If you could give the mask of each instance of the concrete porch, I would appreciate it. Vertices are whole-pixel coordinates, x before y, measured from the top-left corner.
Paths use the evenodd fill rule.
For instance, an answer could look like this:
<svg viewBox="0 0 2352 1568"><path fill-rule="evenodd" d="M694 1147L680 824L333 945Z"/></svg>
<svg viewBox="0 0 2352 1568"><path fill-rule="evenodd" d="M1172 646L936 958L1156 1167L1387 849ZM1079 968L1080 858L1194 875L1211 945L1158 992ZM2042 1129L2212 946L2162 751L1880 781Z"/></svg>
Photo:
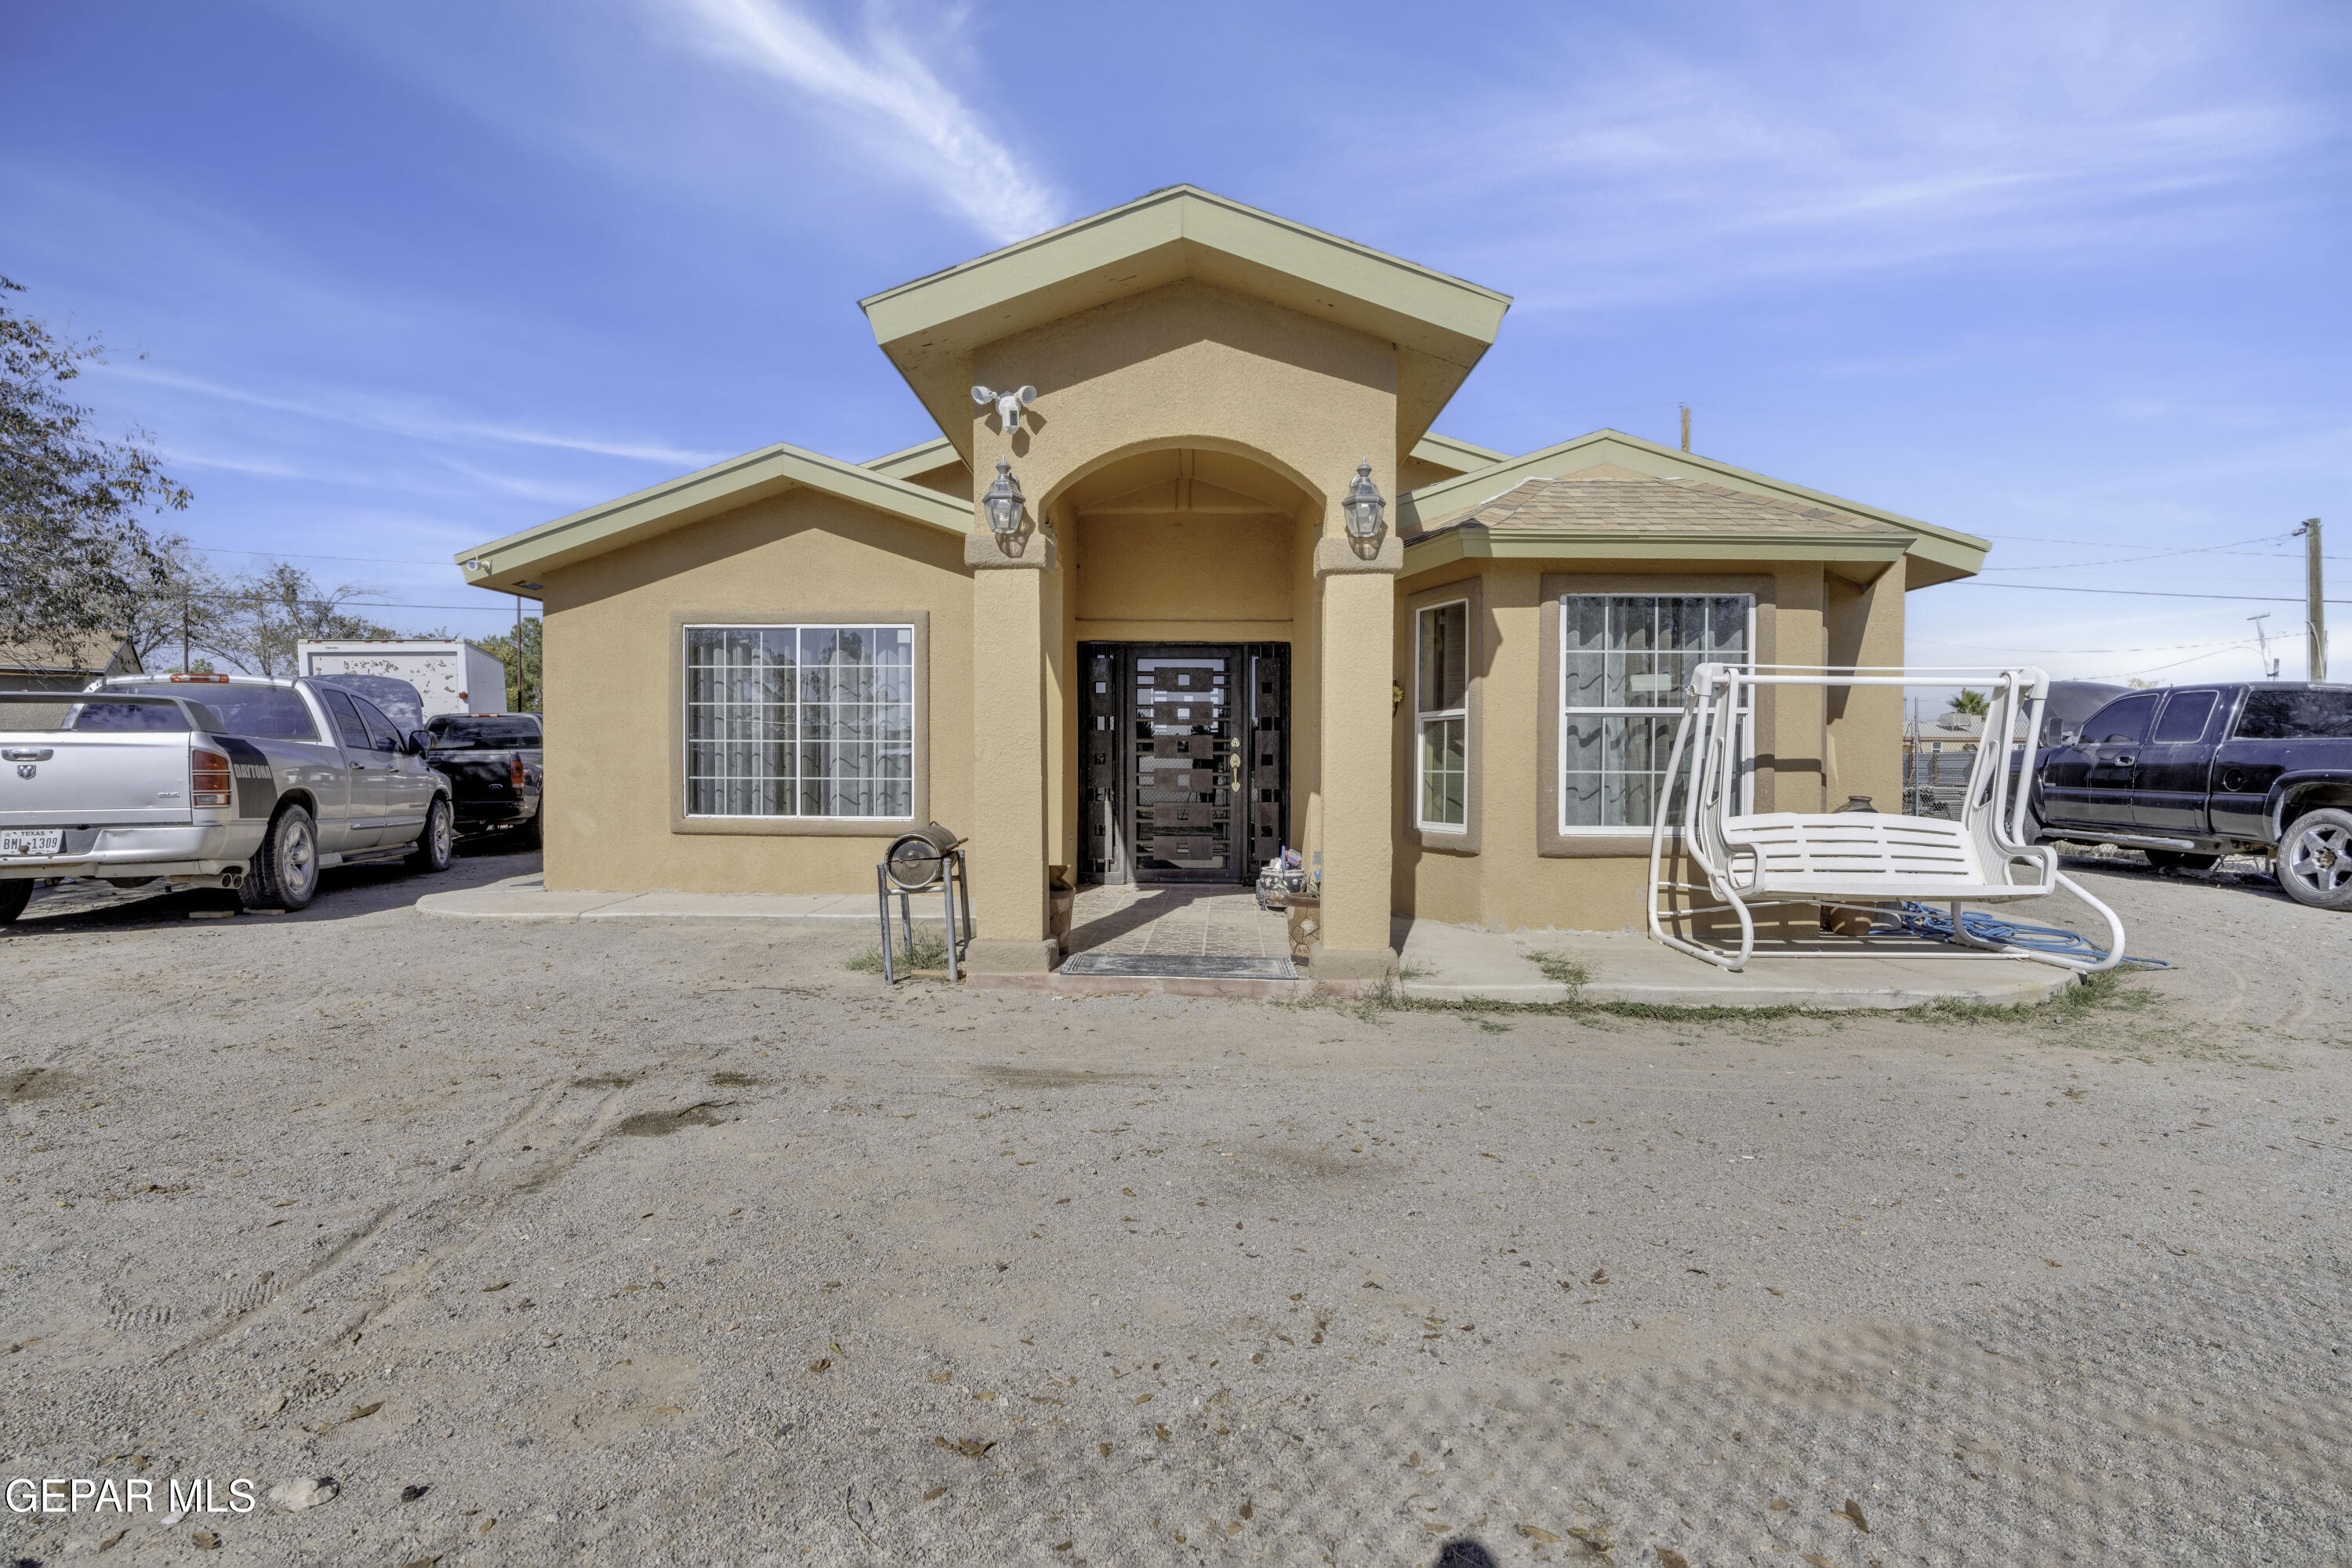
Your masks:
<svg viewBox="0 0 2352 1568"><path fill-rule="evenodd" d="M1947 1001L2019 1005L2045 1000L2074 984L2071 973L2028 961L1978 955L1909 938L1809 940L1801 945L1835 951L1827 958L1774 957L1769 943L1745 973L1730 974L1630 932L1532 931L1501 933L1399 915L1391 918L1391 939L1401 958L1398 989L1409 999L1549 1005L1572 1000L1699 1007L1798 1006L1828 1010L1895 1009ZM1076 896L1066 957L1052 973L967 975L974 987L1037 990L1066 994L1157 993L1268 1000L1306 1000L1318 989L1311 969L1290 963L1286 914L1258 910L1252 890L1231 886L1089 886ZM740 921L873 933L877 930L873 893L786 895L549 891L534 874L418 899L417 912L434 917L547 923ZM917 896L916 919L938 929L938 900ZM1583 972L1580 984L1559 977L1565 963Z"/></svg>

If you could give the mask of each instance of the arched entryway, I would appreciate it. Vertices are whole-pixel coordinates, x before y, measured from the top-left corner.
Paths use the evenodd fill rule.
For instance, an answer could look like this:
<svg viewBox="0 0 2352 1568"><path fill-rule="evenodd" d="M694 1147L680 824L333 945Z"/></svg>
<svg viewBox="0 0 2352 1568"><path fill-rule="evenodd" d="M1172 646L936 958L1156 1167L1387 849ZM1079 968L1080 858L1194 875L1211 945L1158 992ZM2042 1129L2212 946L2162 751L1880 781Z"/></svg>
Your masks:
<svg viewBox="0 0 2352 1568"><path fill-rule="evenodd" d="M1298 722L1297 649L1313 618L1312 549L1322 502L1268 463L1223 448L1180 444L1125 454L1082 475L1049 504L1066 555L1069 668L1074 672L1068 795L1076 879L1082 883L1244 883L1297 835L1303 819L1298 742L1313 731Z"/></svg>

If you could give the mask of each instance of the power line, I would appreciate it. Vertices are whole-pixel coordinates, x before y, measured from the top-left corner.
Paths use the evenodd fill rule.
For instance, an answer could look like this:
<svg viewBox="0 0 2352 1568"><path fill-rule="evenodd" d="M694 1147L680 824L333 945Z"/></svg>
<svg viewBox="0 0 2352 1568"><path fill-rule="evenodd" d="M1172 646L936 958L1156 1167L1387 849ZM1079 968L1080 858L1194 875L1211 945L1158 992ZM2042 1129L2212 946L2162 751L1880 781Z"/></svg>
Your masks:
<svg viewBox="0 0 2352 1568"><path fill-rule="evenodd" d="M2016 535L1990 532L1978 534L1982 538L2042 543L2066 544L2095 548L2116 549L2134 548L2132 544L2111 542L2053 538L2042 535ZM2300 559L2304 552L2294 551L2260 552L2243 551L2235 545L2209 547L2218 552L2237 552L2258 558L2283 559ZM2250 543L2295 537L2293 533L2244 542ZM2330 560L2352 560L2352 556L2330 555L2324 558Z"/></svg>
<svg viewBox="0 0 2352 1568"><path fill-rule="evenodd" d="M409 608L455 610L488 610L504 614L507 607L482 603L459 605L407 603L356 598L340 600L299 597L289 598L268 594L198 593L157 595L158 602L167 602L172 598L187 599L200 598L234 603L306 605L331 610L344 608ZM508 595L518 599L529 599L528 595ZM544 602L533 599L530 603L540 604Z"/></svg>
<svg viewBox="0 0 2352 1568"><path fill-rule="evenodd" d="M215 553L241 553L273 557L281 556L289 558L425 566L454 566L454 560L429 561L392 558L354 557L237 547L191 544L190 548Z"/></svg>
<svg viewBox="0 0 2352 1568"><path fill-rule="evenodd" d="M2083 656L2131 654L2142 652L2221 648L2252 645L2254 640L2205 642L2179 645L2157 645L2137 647L2098 648L2024 648L1982 645L1958 645L1929 639L1906 637L1906 642L1916 642L1921 646L1954 648L1969 651ZM2279 634L2283 638L2289 634Z"/></svg>
<svg viewBox="0 0 2352 1568"><path fill-rule="evenodd" d="M2035 591L2150 597L2183 597L2211 600L2301 604L2306 602L2299 596L2279 596L2074 587L2062 585L1985 583L1979 578L1956 579L1961 584L1991 587L2012 591ZM2330 605L2352 605L2352 600L2324 600Z"/></svg>
<svg viewBox="0 0 2352 1568"><path fill-rule="evenodd" d="M2197 553L2233 552L2245 544L2265 542L2294 536L2288 533L2207 547L2194 547L2103 561L2005 567L1986 567L1983 571L2028 571L2063 570L2088 567L2104 567Z"/></svg>

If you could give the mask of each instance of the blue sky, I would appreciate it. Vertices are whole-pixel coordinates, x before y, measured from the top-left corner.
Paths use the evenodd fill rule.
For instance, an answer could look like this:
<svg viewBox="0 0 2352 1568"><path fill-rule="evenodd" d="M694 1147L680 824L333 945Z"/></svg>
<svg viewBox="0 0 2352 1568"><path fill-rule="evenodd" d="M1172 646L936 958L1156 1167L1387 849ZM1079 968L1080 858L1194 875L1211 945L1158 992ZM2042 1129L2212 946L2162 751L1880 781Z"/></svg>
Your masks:
<svg viewBox="0 0 2352 1568"><path fill-rule="evenodd" d="M2299 595L2301 518L2329 518L2336 597L2352 599L2352 413L2346 206L2352 10L2338 4L1727 4L1411 5L824 5L772 0L584 0L503 5L413 0L401 5L112 4L14 8L0 86L0 270L32 289L17 306L109 340L114 363L82 384L110 424L147 427L198 499L176 522L229 567L273 552L406 605L383 618L491 632L513 607L458 586L450 552L778 438L862 461L935 433L871 342L856 298L1160 185L1186 180L1516 295L1499 342L1437 427L1517 452L1606 425L1668 442L1687 401L1700 453L1996 539L1988 583ZM2179 679L2252 675L2250 614L2270 609L2291 677L2301 674L2300 606L1953 584L1911 596L1914 663L2033 658L2063 675ZM2336 667L2352 662L2352 608L2342 609Z"/></svg>

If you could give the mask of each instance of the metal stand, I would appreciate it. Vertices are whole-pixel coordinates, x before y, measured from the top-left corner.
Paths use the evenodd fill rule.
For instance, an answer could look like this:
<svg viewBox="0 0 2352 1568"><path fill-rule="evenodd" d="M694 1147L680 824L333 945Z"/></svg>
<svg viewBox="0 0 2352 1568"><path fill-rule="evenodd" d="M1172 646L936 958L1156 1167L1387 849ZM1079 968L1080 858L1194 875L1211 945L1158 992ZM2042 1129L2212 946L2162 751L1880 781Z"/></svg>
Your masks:
<svg viewBox="0 0 2352 1568"><path fill-rule="evenodd" d="M935 884L942 895L947 941L947 973L950 984L960 981L960 961L972 931L965 851L952 848L940 858L940 871ZM908 889L894 886L889 877L887 861L877 866L882 963L886 985L896 985L898 975L893 960L892 897L897 899L907 963L911 969L916 956L910 900L914 891L929 891L929 888Z"/></svg>

